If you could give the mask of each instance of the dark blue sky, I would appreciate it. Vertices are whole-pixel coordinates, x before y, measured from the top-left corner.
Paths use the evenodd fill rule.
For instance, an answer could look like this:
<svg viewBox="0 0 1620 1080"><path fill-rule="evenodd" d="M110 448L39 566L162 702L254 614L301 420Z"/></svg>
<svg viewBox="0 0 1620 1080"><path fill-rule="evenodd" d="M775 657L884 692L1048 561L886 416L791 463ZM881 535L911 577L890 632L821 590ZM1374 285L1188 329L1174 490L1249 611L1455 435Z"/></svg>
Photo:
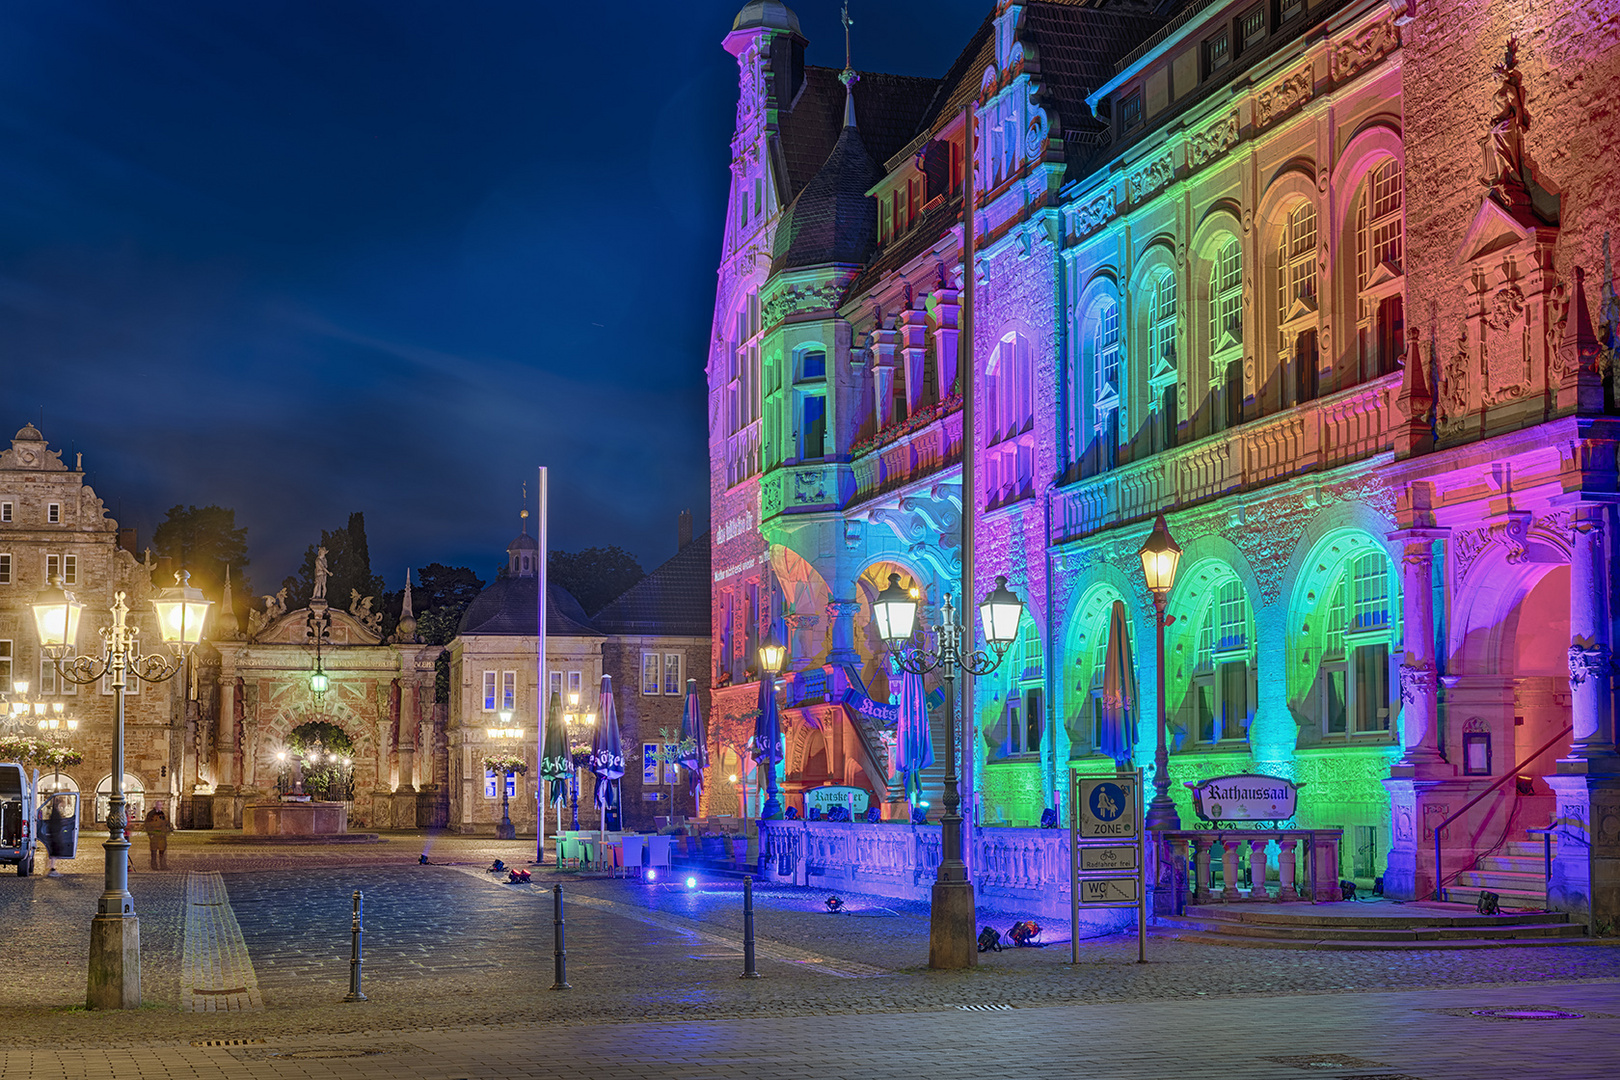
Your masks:
<svg viewBox="0 0 1620 1080"><path fill-rule="evenodd" d="M516 529L521 487L539 463L551 466L553 546L619 543L650 568L673 552L678 510L691 507L702 530L708 514L703 369L725 200L737 68L719 45L741 0L594 3L353 0L167 2L15 0L0 15L0 425L38 421L55 447L83 452L90 482L144 545L169 505L221 503L249 527L253 585L267 592L294 570L306 544L364 510L375 568L396 589L406 564L467 563L487 578ZM990 0L855 0L855 66L939 76L983 17ZM842 39L834 0L797 3L814 64L841 65Z"/></svg>

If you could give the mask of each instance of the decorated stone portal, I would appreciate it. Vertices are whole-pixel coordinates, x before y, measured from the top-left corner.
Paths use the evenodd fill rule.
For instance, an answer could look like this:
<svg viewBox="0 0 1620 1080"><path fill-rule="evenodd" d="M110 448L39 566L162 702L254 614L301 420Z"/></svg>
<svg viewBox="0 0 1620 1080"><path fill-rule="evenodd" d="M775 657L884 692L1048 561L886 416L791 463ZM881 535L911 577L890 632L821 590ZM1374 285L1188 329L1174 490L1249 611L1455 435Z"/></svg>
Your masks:
<svg viewBox="0 0 1620 1080"><path fill-rule="evenodd" d="M1192 789L1195 812L1202 820L1215 822L1278 822L1294 818L1297 808L1298 789L1304 785L1278 777L1253 774L1214 777L1197 784L1187 784Z"/></svg>

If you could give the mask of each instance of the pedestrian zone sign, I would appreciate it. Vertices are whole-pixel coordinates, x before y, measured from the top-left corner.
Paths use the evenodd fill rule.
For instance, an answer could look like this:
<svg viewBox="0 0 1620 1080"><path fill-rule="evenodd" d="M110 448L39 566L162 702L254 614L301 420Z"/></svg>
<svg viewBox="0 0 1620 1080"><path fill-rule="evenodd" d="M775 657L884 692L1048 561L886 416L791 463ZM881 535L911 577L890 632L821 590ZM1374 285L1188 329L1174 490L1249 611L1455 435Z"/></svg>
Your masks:
<svg viewBox="0 0 1620 1080"><path fill-rule="evenodd" d="M1139 825L1139 816L1136 803L1137 787L1134 779L1110 778L1085 778L1080 781L1080 807L1079 838L1084 839L1131 839L1136 837Z"/></svg>

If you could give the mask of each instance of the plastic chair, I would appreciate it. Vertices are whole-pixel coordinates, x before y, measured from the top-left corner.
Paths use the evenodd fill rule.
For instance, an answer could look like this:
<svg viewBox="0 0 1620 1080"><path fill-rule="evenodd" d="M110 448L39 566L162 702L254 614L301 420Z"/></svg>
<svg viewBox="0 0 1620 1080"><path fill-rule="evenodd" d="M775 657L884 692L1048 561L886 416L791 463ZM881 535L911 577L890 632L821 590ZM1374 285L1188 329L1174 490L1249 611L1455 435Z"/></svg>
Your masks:
<svg viewBox="0 0 1620 1080"><path fill-rule="evenodd" d="M565 835L558 840L557 851L557 859L559 868L566 863L571 863L575 868L579 867L582 855L580 843L575 837Z"/></svg>
<svg viewBox="0 0 1620 1080"><path fill-rule="evenodd" d="M666 870L672 870L672 857L673 837L661 835L647 837L648 847L648 856L646 860L646 865L652 868L660 868Z"/></svg>
<svg viewBox="0 0 1620 1080"><path fill-rule="evenodd" d="M646 861L646 837L636 836L625 836L622 841L622 867L626 877L630 876L633 869L638 877Z"/></svg>

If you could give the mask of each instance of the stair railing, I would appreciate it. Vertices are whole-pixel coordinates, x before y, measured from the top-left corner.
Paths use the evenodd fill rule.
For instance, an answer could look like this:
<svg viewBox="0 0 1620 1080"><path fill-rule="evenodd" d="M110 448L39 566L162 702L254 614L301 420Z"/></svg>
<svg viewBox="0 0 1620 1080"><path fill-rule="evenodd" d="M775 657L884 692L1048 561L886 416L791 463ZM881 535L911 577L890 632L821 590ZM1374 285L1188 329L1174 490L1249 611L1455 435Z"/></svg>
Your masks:
<svg viewBox="0 0 1620 1080"><path fill-rule="evenodd" d="M1500 787L1517 777L1521 769L1572 734L1573 728L1571 724L1519 762L1503 776L1478 794L1461 808L1442 820L1434 829L1433 839L1435 854L1435 883L1434 896L1443 903L1446 898L1444 887L1445 878L1442 872L1441 833L1443 829ZM1456 872L1460 874L1466 871L1466 867Z"/></svg>

